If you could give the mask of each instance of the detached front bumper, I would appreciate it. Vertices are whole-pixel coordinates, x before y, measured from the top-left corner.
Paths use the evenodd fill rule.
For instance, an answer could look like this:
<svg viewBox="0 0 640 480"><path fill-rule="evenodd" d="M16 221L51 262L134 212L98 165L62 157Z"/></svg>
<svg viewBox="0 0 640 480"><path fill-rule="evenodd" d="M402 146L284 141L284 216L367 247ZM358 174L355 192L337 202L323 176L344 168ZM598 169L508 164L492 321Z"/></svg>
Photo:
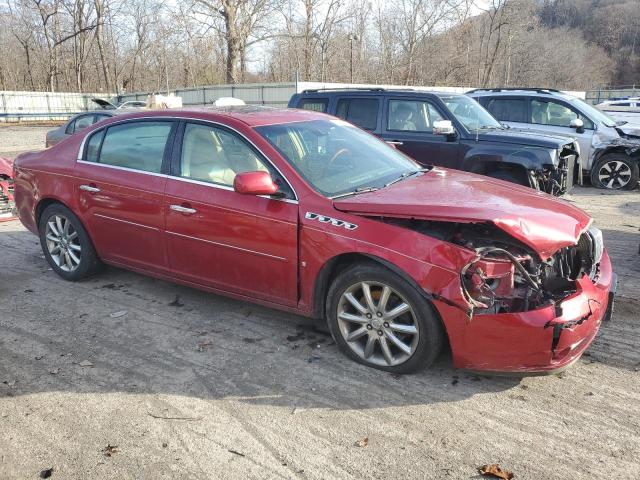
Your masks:
<svg viewBox="0 0 640 480"><path fill-rule="evenodd" d="M16 214L16 210L13 192L13 180L0 178L0 221L13 218Z"/></svg>
<svg viewBox="0 0 640 480"><path fill-rule="evenodd" d="M577 282L578 290L557 305L520 313L486 314L474 315L471 320L459 309L438 301L433 301L442 316L449 338L455 367L480 371L523 373L544 373L561 369L577 360L593 341L603 320L610 318L616 280L608 255L605 250L602 258L596 283L586 276Z"/></svg>

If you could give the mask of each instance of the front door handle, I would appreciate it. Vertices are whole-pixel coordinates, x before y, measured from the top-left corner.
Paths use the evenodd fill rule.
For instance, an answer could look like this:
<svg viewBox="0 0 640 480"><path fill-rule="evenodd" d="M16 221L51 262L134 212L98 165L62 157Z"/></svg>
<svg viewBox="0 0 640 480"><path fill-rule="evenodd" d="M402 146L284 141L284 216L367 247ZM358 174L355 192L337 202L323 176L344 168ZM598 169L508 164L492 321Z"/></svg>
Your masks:
<svg viewBox="0 0 640 480"><path fill-rule="evenodd" d="M88 185L80 185L80 187L79 188L84 191L86 191L90 193L96 193L100 192L100 189L94 186Z"/></svg>
<svg viewBox="0 0 640 480"><path fill-rule="evenodd" d="M403 145L403 143L402 141L398 141L388 140L390 141L386 141L386 143L393 145Z"/></svg>
<svg viewBox="0 0 640 480"><path fill-rule="evenodd" d="M170 209L177 212L188 214L192 214L197 212L197 210L189 207L187 207L180 205L170 205Z"/></svg>

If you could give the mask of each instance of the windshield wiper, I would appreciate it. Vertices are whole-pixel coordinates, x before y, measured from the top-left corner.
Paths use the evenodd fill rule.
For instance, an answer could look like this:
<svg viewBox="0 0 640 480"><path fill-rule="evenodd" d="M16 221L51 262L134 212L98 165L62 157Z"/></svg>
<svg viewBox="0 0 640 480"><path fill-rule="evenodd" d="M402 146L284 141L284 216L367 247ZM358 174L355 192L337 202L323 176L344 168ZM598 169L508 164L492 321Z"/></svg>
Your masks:
<svg viewBox="0 0 640 480"><path fill-rule="evenodd" d="M500 125L501 126L489 125L482 125L477 128L477 130L487 130L500 129L504 129L504 126Z"/></svg>
<svg viewBox="0 0 640 480"><path fill-rule="evenodd" d="M330 197L331 200L336 199L348 196L355 195L362 193L374 192L375 191L379 190L379 188L375 187L361 187L352 191L340 194Z"/></svg>
<svg viewBox="0 0 640 480"><path fill-rule="evenodd" d="M423 173L424 172L429 171L429 169L420 169L415 171L402 174L401 176L391 181L384 185L384 187L387 187L403 180L411 177L419 173Z"/></svg>

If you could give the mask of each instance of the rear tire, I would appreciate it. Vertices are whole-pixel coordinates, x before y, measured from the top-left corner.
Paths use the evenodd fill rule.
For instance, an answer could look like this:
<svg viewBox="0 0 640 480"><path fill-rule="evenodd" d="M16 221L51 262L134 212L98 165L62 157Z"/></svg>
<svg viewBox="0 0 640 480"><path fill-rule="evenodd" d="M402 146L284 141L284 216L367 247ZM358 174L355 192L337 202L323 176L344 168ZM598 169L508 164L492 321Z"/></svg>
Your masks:
<svg viewBox="0 0 640 480"><path fill-rule="evenodd" d="M66 207L61 204L52 204L45 208L39 220L39 233L41 246L46 259L54 271L65 280L76 281L90 276L98 272L102 266L91 240L78 217Z"/></svg>
<svg viewBox="0 0 640 480"><path fill-rule="evenodd" d="M592 186L599 188L619 190L633 190L638 186L639 170L638 162L626 155L619 153L612 153L603 156L593 165L590 174Z"/></svg>
<svg viewBox="0 0 640 480"><path fill-rule="evenodd" d="M353 265L338 276L329 289L327 301L327 321L331 333L341 351L356 362L385 371L401 374L410 373L430 366L440 353L444 338L443 328L434 308L421 292L397 274L375 263Z"/></svg>

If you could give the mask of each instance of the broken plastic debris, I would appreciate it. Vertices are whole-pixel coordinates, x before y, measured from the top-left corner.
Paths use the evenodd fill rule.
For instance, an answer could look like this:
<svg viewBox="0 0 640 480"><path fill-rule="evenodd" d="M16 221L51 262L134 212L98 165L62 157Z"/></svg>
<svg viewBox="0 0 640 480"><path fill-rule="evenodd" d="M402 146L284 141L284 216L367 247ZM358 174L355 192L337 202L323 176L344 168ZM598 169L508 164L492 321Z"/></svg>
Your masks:
<svg viewBox="0 0 640 480"><path fill-rule="evenodd" d="M119 451L117 445L113 445L109 444L102 450L103 455L107 457L111 457L111 456Z"/></svg>
<svg viewBox="0 0 640 480"><path fill-rule="evenodd" d="M504 470L497 464L487 464L479 468L479 473L484 476L487 476L504 480L510 480L514 478L514 474L510 471Z"/></svg>
<svg viewBox="0 0 640 480"><path fill-rule="evenodd" d="M368 437L363 437L365 438L358 440L359 441L355 442L355 446L360 447L365 447L368 445L369 441Z"/></svg>
<svg viewBox="0 0 640 480"><path fill-rule="evenodd" d="M123 311L118 311L110 314L110 317L113 318L118 318L124 316L128 313L126 310L121 310Z"/></svg>
<svg viewBox="0 0 640 480"><path fill-rule="evenodd" d="M92 367L93 365L93 363L87 360L84 360L77 364L83 367Z"/></svg>
<svg viewBox="0 0 640 480"><path fill-rule="evenodd" d="M43 470L39 473L39 477L43 479L50 478L52 475L54 469L52 468L54 467L50 467Z"/></svg>

